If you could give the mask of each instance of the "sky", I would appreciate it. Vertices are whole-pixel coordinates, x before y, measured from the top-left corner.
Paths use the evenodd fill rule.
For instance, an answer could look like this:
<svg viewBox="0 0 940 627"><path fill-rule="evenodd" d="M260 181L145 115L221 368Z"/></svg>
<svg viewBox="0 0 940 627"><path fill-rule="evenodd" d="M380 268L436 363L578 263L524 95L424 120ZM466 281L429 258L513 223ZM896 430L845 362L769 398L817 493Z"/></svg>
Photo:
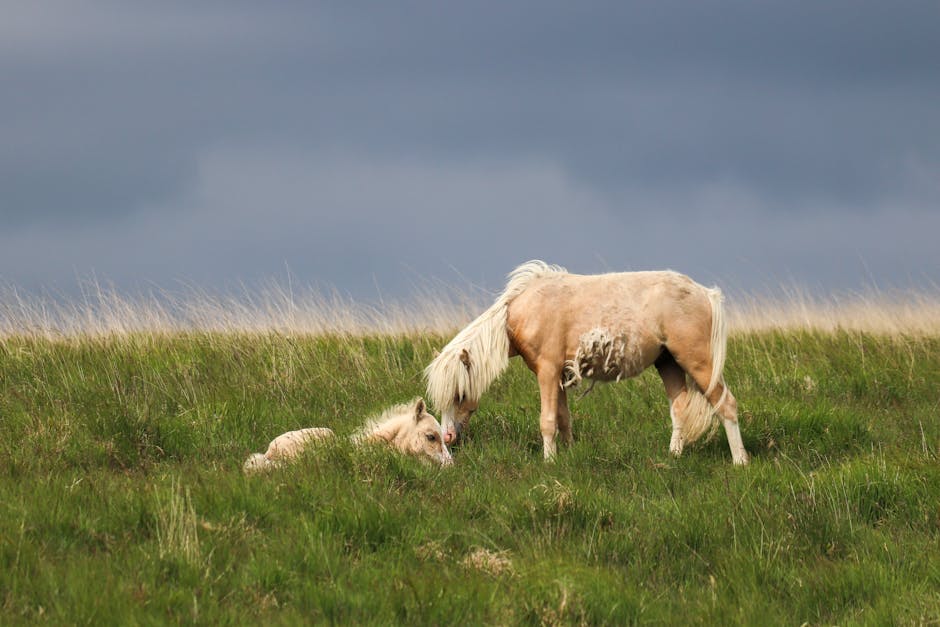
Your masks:
<svg viewBox="0 0 940 627"><path fill-rule="evenodd" d="M428 281L498 290L513 267L535 257L581 273L669 268L729 289L760 291L788 283L826 291L900 287L935 288L940 275L940 3L843 1L471 2L311 2L36 0L4 3L0 25L0 282L32 290L69 290L90 276L128 290L184 284L215 290L273 278L338 290L356 298L407 298Z"/></svg>

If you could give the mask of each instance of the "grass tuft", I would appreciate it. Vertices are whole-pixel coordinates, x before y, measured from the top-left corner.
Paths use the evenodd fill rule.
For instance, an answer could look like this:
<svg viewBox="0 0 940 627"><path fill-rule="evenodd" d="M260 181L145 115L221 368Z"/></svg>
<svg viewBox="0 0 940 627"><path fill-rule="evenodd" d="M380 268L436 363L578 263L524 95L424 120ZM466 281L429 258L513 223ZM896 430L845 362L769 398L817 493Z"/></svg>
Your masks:
<svg viewBox="0 0 940 627"><path fill-rule="evenodd" d="M175 478L169 487L162 495L158 492L155 498L155 529L159 559L170 561L178 561L193 567L199 567L202 558L199 539L199 521L191 501L189 487L183 489ZM203 523L203 527L209 530L213 530L212 524Z"/></svg>

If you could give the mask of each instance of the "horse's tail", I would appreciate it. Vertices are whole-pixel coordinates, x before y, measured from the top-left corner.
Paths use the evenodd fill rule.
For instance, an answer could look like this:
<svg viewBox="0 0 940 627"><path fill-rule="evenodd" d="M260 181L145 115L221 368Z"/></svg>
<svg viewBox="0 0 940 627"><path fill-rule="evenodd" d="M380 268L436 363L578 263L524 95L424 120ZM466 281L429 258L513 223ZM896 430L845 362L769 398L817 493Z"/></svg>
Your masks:
<svg viewBox="0 0 940 627"><path fill-rule="evenodd" d="M710 342L710 347L712 366L712 372L709 384L705 394L710 394L720 382L723 382L723 372L726 355L727 333L727 327L724 313L722 292L717 288L713 288L706 291L711 305L712 319Z"/></svg>
<svg viewBox="0 0 940 627"><path fill-rule="evenodd" d="M707 389L703 392L690 376L685 378L689 401L685 413L683 424L683 440L687 443L694 442L717 426L716 413L724 401L727 393L727 387L723 389L721 397L715 407L706 399L715 389L720 382L723 386L723 370L726 356L727 334L727 326L723 308L723 295L718 288L705 290L711 307L710 349L712 369L710 380Z"/></svg>

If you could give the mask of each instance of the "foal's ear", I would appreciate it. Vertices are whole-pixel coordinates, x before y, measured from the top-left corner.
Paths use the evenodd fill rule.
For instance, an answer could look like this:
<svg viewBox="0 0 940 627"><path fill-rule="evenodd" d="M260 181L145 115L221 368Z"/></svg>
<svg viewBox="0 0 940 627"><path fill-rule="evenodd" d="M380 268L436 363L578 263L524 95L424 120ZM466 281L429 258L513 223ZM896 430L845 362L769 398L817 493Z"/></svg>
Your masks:
<svg viewBox="0 0 940 627"><path fill-rule="evenodd" d="M426 411L426 406L425 402L423 398L419 397L416 401L414 409L414 417L416 422L419 422Z"/></svg>
<svg viewBox="0 0 940 627"><path fill-rule="evenodd" d="M462 349L459 357L461 361L469 371L470 367L470 357L467 349Z"/></svg>

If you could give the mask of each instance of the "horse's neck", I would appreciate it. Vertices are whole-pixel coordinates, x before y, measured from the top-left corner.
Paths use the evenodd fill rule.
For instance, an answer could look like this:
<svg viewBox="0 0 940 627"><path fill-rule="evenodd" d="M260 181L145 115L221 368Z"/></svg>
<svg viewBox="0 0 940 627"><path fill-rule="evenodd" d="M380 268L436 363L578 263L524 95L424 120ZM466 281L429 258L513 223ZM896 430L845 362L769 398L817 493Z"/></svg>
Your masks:
<svg viewBox="0 0 940 627"><path fill-rule="evenodd" d="M446 346L426 371L428 379L428 396L434 406L445 407L458 396L476 401L508 365L510 350L509 335L506 328L507 316L507 305L503 297L467 326Z"/></svg>
<svg viewBox="0 0 940 627"><path fill-rule="evenodd" d="M410 416L396 416L376 424L365 436L366 440L376 441L380 440L388 442L394 442L406 433L405 427Z"/></svg>

